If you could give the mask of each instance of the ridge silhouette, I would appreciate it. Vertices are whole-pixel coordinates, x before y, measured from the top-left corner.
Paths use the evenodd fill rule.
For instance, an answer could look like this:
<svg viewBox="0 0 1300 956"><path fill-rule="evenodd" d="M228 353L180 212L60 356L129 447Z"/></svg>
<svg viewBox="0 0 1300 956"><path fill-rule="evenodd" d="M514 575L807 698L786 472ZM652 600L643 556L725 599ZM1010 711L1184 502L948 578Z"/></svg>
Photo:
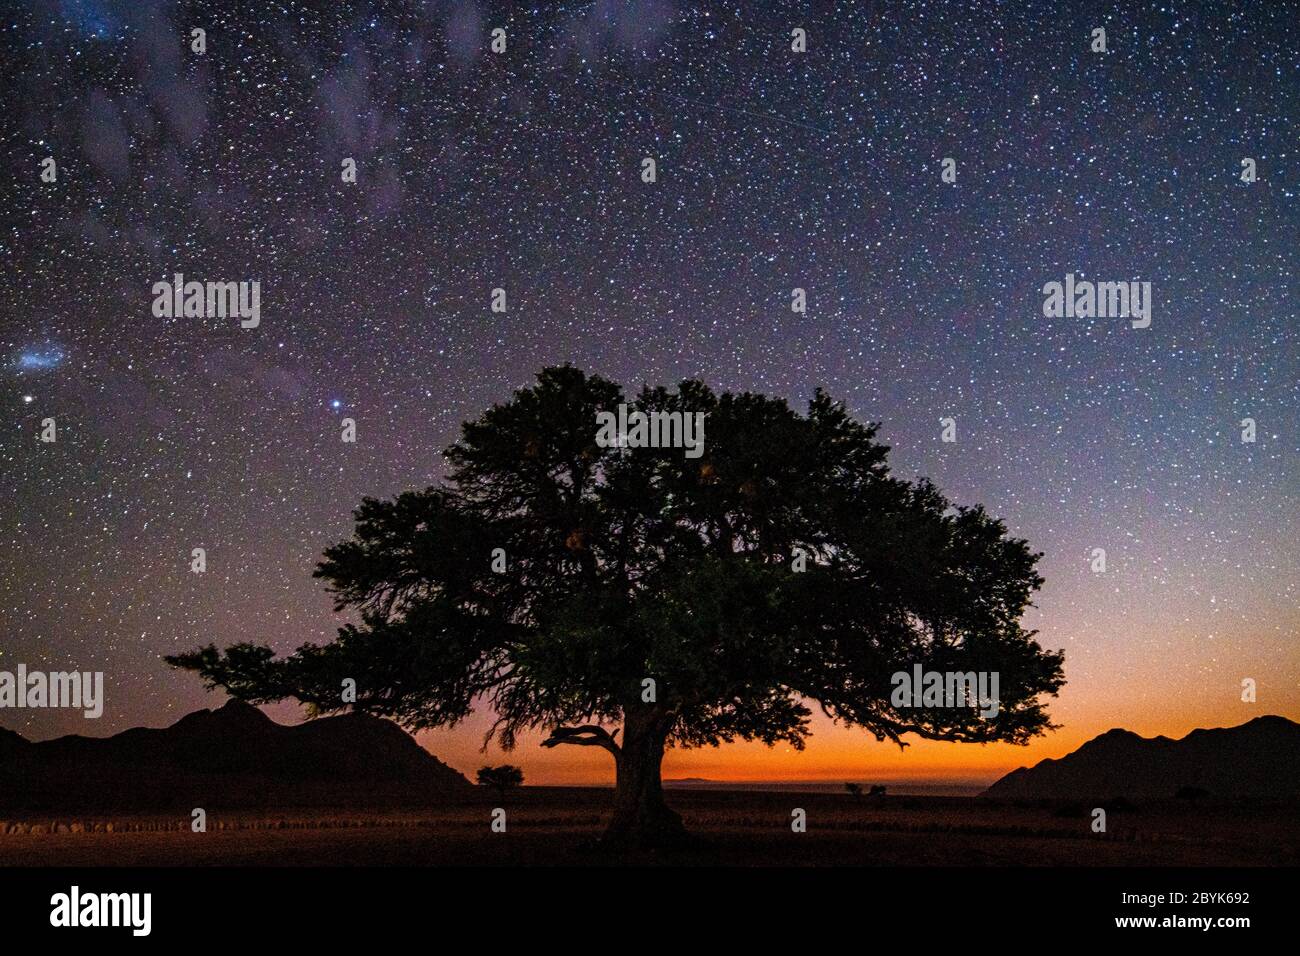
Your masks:
<svg viewBox="0 0 1300 956"><path fill-rule="evenodd" d="M1300 795L1300 724L1280 716L1268 714L1231 728L1196 729L1177 740L1164 736L1148 738L1118 727L1091 739L1063 758L1043 760L1031 768L1021 767L998 780L981 795L1005 799L1168 798L1189 787L1213 797L1286 798Z"/></svg>
<svg viewBox="0 0 1300 956"><path fill-rule="evenodd" d="M254 706L233 700L218 709L193 711L166 728L132 728L102 739L72 735L35 743L14 732L0 729L0 810L163 810L198 807L360 806L419 802L473 789L465 778L419 746L411 736L391 721L359 713L323 717L293 726L278 724Z"/></svg>

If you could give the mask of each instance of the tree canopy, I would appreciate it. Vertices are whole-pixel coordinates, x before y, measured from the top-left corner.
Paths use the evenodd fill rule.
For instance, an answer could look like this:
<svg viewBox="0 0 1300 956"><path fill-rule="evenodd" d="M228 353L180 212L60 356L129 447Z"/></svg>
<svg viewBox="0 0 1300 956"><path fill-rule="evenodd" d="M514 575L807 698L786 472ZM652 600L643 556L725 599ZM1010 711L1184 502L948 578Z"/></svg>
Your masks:
<svg viewBox="0 0 1300 956"><path fill-rule="evenodd" d="M714 745L739 738L804 747L813 709L901 746L905 734L946 741L1023 743L1051 727L1041 696L1055 694L1063 682L1061 654L1042 650L1020 620L1041 580L1035 568L1039 556L980 506L953 505L930 481L894 478L876 424L862 424L819 389L801 415L780 398L715 392L699 381L643 389L630 399L615 382L567 366L544 369L533 384L463 425L443 483L386 500L367 498L356 508L354 537L327 549L315 573L355 617L329 645L304 645L285 657L254 641L167 658L251 703L296 698L325 712L346 708L339 689L345 677L356 681L355 707L395 718L412 730L457 723L480 705L497 715L490 734L509 750L523 731L549 731L546 745L598 745L615 754L627 828L672 815L659 806L659 763L664 747ZM623 404L647 412L704 413L707 429L702 455L688 458L681 448L620 447L597 443L597 415ZM917 666L937 672L994 672L1000 676L1000 704L992 717L973 706L896 706L890 676Z"/></svg>

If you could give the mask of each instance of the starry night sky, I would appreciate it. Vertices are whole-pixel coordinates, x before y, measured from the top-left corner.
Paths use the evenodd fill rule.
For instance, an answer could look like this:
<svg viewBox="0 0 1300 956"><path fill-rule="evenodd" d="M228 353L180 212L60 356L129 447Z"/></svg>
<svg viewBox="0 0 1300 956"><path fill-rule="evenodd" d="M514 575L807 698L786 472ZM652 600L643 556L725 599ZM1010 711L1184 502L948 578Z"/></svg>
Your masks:
<svg viewBox="0 0 1300 956"><path fill-rule="evenodd" d="M107 705L99 722L65 711L0 711L0 724L34 738L164 724L217 700L159 656L205 643L329 641L339 620L311 571L323 548L348 536L356 503L434 482L460 423L565 360L633 387L701 376L714 387L778 393L801 407L818 384L881 427L898 475L928 475L959 503L982 502L1041 552L1045 585L1029 618L1045 647L1065 649L1068 684L1051 712L1064 729L1026 749L918 744L908 754L823 723L803 756L749 745L669 757L666 774L761 778L933 772L981 776L1068 750L1112 725L1174 736L1271 712L1300 718L1300 313L1296 275L1300 170L1300 11L1292 4L1005 3L771 4L377 2L18 0L2 10L0 156L0 668L104 670ZM191 280L261 281L261 324L153 317L151 285L179 271ZM1124 318L1044 318L1042 286L1071 272L1082 279L1153 282L1152 326L1135 331ZM526 740L514 757L536 782L611 778L606 755L544 753ZM460 770L473 770L485 720L421 739ZM1240 702L1241 678L1259 680L1259 704ZM189 573L193 547L207 548L208 573ZM338 440L343 417L357 420L357 444ZM790 311L792 288L807 289L807 315ZM57 419L58 442L37 441L45 417ZM1108 53L1089 51L1093 28L1106 28ZM657 159L658 182L641 182L642 157ZM940 442L943 417L957 420L957 443ZM492 288L506 289L508 312L489 310ZM807 53L790 51L792 28L807 30ZM940 181L942 158L957 160L957 183ZM507 52L490 52L492 28L507 30ZM1258 182L1240 181L1242 158L1257 161ZM207 53L190 51L193 27L206 29ZM341 161L356 159L358 183L341 182ZM1241 443L1244 417L1257 420L1257 443ZM58 182L40 181L43 158L56 159ZM1107 574L1088 567L1096 547L1108 552Z"/></svg>

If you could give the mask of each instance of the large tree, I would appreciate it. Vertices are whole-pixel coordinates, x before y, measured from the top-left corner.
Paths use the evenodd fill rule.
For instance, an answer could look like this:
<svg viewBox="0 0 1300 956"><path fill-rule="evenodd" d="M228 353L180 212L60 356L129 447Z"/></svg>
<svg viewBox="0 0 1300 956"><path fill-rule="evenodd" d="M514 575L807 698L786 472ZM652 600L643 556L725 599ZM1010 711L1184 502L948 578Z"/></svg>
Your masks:
<svg viewBox="0 0 1300 956"><path fill-rule="evenodd" d="M315 573L355 617L330 645L305 645L286 657L250 642L167 658L238 698L257 703L296 697L321 713L353 707L393 717L412 730L456 723L484 704L497 716L489 736L510 750L522 731L545 731L543 746L582 745L607 749L616 765L615 807L606 840L652 844L681 835L681 819L663 802L660 769L665 747L713 745L739 738L803 747L813 705L831 717L902 745L905 734L946 741L1022 743L1052 727L1040 699L1062 685L1062 655L1042 650L1019 620L1038 586L1037 555L980 507L955 507L927 480L908 482L890 475L876 432L818 390L802 416L781 400L749 393L717 395L698 380L629 397L612 381L567 366L544 369L535 384L462 426L445 483L384 501L365 498L355 513L355 535L327 550ZM624 404L641 411L705 414L703 454L690 458L682 448L620 447L598 441L597 415ZM928 672L996 672L1000 694L995 716L970 700L898 700L891 676L920 664ZM355 680L356 704L344 703L341 687Z"/></svg>

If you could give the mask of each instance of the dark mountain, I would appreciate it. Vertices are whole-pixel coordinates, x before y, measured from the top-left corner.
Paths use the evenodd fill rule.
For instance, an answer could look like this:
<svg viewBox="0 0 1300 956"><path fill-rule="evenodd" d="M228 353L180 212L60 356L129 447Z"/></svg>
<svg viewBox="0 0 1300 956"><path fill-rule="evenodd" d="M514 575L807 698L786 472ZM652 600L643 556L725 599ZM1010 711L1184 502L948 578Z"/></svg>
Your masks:
<svg viewBox="0 0 1300 956"><path fill-rule="evenodd" d="M1092 739L1064 758L1043 760L1032 768L1019 768L994 783L983 795L1005 799L1170 798L1185 788L1197 788L1212 797L1282 798L1300 795L1300 724L1279 716L1262 716L1234 728L1197 729L1178 741L1162 736L1149 739L1118 728Z"/></svg>
<svg viewBox="0 0 1300 956"><path fill-rule="evenodd" d="M14 732L0 727L0 768L3 768L4 762L11 757L16 757L27 752L33 745L20 735Z"/></svg>
<svg viewBox="0 0 1300 956"><path fill-rule="evenodd" d="M385 804L414 804L472 790L469 781L420 747L412 737L391 721L357 713L323 718L295 726L277 724L255 707L232 700L219 709L194 712L164 729L134 728L108 738L64 737L35 744L10 731L0 730L0 810L122 810L148 811L191 807L370 806Z"/></svg>

